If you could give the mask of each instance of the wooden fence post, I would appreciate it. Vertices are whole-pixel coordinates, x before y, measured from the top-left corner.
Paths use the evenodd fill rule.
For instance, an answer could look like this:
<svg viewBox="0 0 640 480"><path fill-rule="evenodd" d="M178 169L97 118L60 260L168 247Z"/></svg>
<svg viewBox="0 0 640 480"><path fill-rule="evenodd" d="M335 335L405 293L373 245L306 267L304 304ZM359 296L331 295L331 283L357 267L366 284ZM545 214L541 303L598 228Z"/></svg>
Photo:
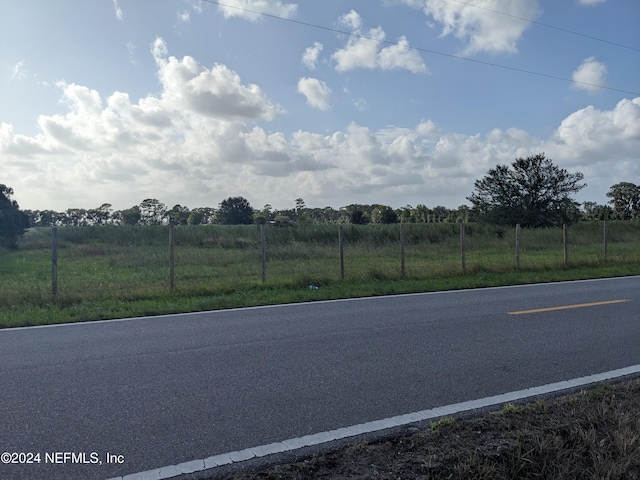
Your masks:
<svg viewBox="0 0 640 480"><path fill-rule="evenodd" d="M261 254L262 276L262 282L266 282L266 258L267 260L266 253L266 224L260 224L261 240Z"/></svg>
<svg viewBox="0 0 640 480"><path fill-rule="evenodd" d="M463 274L466 270L466 261L465 240L465 227L464 223L462 223L460 229L460 234L461 252L461 256L462 268Z"/></svg>
<svg viewBox="0 0 640 480"><path fill-rule="evenodd" d="M608 229L607 222L605 219L603 227L603 231L604 255L604 262L607 262L608 250Z"/></svg>
<svg viewBox="0 0 640 480"><path fill-rule="evenodd" d="M174 252L175 248L174 233L174 227L173 223L169 223L169 284L171 292L175 289L175 257Z"/></svg>
<svg viewBox="0 0 640 480"><path fill-rule="evenodd" d="M341 225L339 228L339 251L340 271L341 279L344 279L344 235L343 228Z"/></svg>
<svg viewBox="0 0 640 480"><path fill-rule="evenodd" d="M567 264L568 262L568 228L566 224L563 224L563 238L564 258L564 263Z"/></svg>
<svg viewBox="0 0 640 480"><path fill-rule="evenodd" d="M520 224L516 224L516 265L519 270L520 267L520 241L521 229Z"/></svg>
<svg viewBox="0 0 640 480"><path fill-rule="evenodd" d="M405 231L404 224L400 224L400 245L401 267L401 277L404 278L405 276Z"/></svg>
<svg viewBox="0 0 640 480"><path fill-rule="evenodd" d="M57 234L57 227L52 227L51 234L52 263L51 284L51 291L53 296L57 296L57 249L58 245Z"/></svg>

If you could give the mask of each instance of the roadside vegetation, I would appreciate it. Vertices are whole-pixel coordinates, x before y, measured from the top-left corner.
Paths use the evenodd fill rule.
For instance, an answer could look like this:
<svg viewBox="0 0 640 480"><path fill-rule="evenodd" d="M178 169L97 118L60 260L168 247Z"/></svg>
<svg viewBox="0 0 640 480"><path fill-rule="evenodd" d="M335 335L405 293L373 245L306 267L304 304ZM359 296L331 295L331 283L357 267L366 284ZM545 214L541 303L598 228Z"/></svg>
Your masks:
<svg viewBox="0 0 640 480"><path fill-rule="evenodd" d="M175 227L175 289L169 287L168 226L124 226L58 227L57 294L52 296L51 228L32 228L18 240L18 249L0 249L0 327L80 321L329 299L555 281L640 274L640 222L608 222L607 262L604 261L603 226L602 222L579 222L569 229L568 262L564 262L562 228L521 229L520 269L515 262L515 229L481 224L465 224L465 271L461 268L460 224L405 224L405 275L401 273L400 225L344 225L344 279L341 278L338 244L338 224L324 224L266 228L267 250L266 282L262 282L260 228L256 225L180 225Z"/></svg>
<svg viewBox="0 0 640 480"><path fill-rule="evenodd" d="M508 480L521 479L570 480L579 479L638 480L640 474L640 379L620 383L602 384L574 394L553 399L540 399L521 405L507 404L497 411L473 418L446 418L433 422L425 428L414 428L406 434L371 442L356 443L336 450L321 452L293 463L272 466L266 469L238 474L212 477L240 480L367 479L413 479Z"/></svg>
<svg viewBox="0 0 640 480"><path fill-rule="evenodd" d="M586 201L583 208L569 196L585 187L582 172L567 172L542 153L516 160L510 165L498 165L474 183L474 192L467 198L473 207L462 205L455 210L408 205L396 210L381 204L340 207L308 208L301 197L291 210L254 209L244 197L229 197L217 206L192 209L177 204L170 210L159 200L150 198L129 209L115 212L106 203L95 209L20 211L11 188L0 183L0 327L81 321L317 300L630 275L640 274L640 186L625 181L612 186L607 194L613 207ZM262 227L266 230L266 268L261 236ZM52 228L56 228L57 248L51 249ZM606 243L602 220L609 221L606 230ZM175 250L169 249L170 230ZM339 242L338 229L345 231Z"/></svg>

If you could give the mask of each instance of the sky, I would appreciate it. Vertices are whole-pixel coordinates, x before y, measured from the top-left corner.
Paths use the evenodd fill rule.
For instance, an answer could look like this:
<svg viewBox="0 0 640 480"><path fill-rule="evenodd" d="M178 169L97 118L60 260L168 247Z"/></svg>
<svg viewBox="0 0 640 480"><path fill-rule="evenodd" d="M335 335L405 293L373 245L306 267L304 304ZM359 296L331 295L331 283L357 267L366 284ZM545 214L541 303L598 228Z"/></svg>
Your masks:
<svg viewBox="0 0 640 480"><path fill-rule="evenodd" d="M0 0L0 183L10 186L21 209L95 208L105 203L122 210L151 197L171 206L214 207L229 196L244 196L258 210L268 203L277 209L293 208L298 197L309 207L340 207L355 203L458 208L473 191L474 182L497 165L542 152L561 168L584 174L587 185L574 199L605 204L610 186L623 181L640 183L640 1L632 0L224 0L220 3L200 0Z"/></svg>

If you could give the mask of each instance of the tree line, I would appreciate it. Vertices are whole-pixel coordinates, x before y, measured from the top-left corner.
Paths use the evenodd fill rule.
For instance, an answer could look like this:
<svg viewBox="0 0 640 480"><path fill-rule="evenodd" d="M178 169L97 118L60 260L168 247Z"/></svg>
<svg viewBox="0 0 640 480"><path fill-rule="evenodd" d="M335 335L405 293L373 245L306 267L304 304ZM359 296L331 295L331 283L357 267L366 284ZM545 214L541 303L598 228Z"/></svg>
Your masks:
<svg viewBox="0 0 640 480"><path fill-rule="evenodd" d="M287 209L274 209L269 203L260 209L253 208L245 197L229 197L221 202L217 208L209 207L200 207L192 208L178 204L170 208L158 199L145 199L139 204L123 210L114 210L111 204L106 203L94 209L73 208L60 212L52 210L25 210L29 227L116 225L154 225L171 224L178 225L271 223L280 226L299 224L340 223L364 224L373 223L381 224L398 223L456 223L473 221L470 208L466 204L452 210L440 205L430 209L422 204L415 207L409 205L397 209L381 204L353 204L335 209L329 206L321 208L308 208L303 199L298 198L294 207Z"/></svg>
<svg viewBox="0 0 640 480"><path fill-rule="evenodd" d="M424 203L414 207L410 205L395 209L383 204L353 204L335 209L331 207L308 208L302 198L296 199L293 208L277 210L268 204L261 209L254 209L245 197L228 197L216 207L197 207L192 209L179 204L169 208L159 200L150 198L125 210L114 210L109 202L92 209L72 208L60 213L52 210L20 210L16 201L11 199L14 190L0 183L0 245L15 246L16 239L30 227L109 225L158 225L171 223L177 225L269 223L279 226L325 223L378 224L405 223L455 223L482 222L500 225L520 225L524 227L546 227L572 223L583 220L632 220L640 218L640 186L629 182L621 182L611 186L606 195L610 200L605 205L587 201L580 205L570 197L586 186L581 172L571 173L554 165L551 159L541 153L524 158L518 158L510 165L498 165L474 183L474 191L467 198L472 206L462 205L455 209L438 206L429 209Z"/></svg>

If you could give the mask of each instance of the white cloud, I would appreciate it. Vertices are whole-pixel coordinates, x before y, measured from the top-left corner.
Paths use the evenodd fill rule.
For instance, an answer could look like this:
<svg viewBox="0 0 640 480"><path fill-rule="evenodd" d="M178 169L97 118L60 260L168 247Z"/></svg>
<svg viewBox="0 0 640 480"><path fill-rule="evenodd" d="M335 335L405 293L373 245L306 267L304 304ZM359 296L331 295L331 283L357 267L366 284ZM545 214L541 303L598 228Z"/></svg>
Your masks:
<svg viewBox="0 0 640 480"><path fill-rule="evenodd" d="M549 138L536 138L519 128L495 129L473 135L445 131L432 120L426 118L414 126L390 126L376 131L356 123L329 133L298 131L289 135L257 124L275 117L279 109L257 86L247 85L225 65L201 66L191 56L180 59L168 56L166 44L159 38L153 47L162 92L133 101L125 91L105 96L87 86L58 82L65 111L55 115L42 115L38 118L39 134L32 136L18 135L10 124L0 123L0 155L4 182L14 188L22 208L64 210L71 207L89 208L108 201L116 208L127 208L146 198L157 198L170 205L214 206L227 196L245 195L255 206L269 203L280 209L292 205L295 198L304 197L309 206L339 206L355 203L383 203L395 206L420 203L457 207L472 192L473 182L499 163L509 163L518 157L544 152L560 167L583 172L589 187L583 191L588 199L605 202L607 188L621 180L638 181L640 172L637 154L640 149L640 98L621 100L612 110L581 109L566 117Z"/></svg>
<svg viewBox="0 0 640 480"><path fill-rule="evenodd" d="M395 69L406 69L414 73L423 73L427 71L426 67L420 55L415 50L411 50L408 41L403 35L398 41L397 45L393 45L382 49L378 55L378 63L382 69L386 70Z"/></svg>
<svg viewBox="0 0 640 480"><path fill-rule="evenodd" d="M334 52L331 58L336 62L336 70L343 72L360 68L373 69L378 66L378 51L380 47L380 41L385 39L385 33L380 27L369 30L367 37L370 38L354 37L350 37L347 46Z"/></svg>
<svg viewBox="0 0 640 480"><path fill-rule="evenodd" d="M27 72L25 66L26 62L24 59L19 61L14 65L11 77L12 80L21 80L25 78Z"/></svg>
<svg viewBox="0 0 640 480"><path fill-rule="evenodd" d="M124 16L123 13L123 12L118 3L118 0L113 0L116 16L119 21L123 21Z"/></svg>
<svg viewBox="0 0 640 480"><path fill-rule="evenodd" d="M434 122L430 120L424 120L416 126L416 130L417 134L426 137L432 136L440 134L440 130L438 126Z"/></svg>
<svg viewBox="0 0 640 480"><path fill-rule="evenodd" d="M395 0L395 2L407 5L414 8L421 8L427 17L431 18L442 27L442 36L451 35L467 43L464 54L474 54L479 52L498 53L517 53L517 43L530 23L513 17L518 17L534 21L541 13L538 0L481 0L473 3L454 0Z"/></svg>
<svg viewBox="0 0 640 480"><path fill-rule="evenodd" d="M183 22L184 23L190 23L190 12L188 11L183 11L185 12L180 12L177 14L179 21Z"/></svg>
<svg viewBox="0 0 640 480"><path fill-rule="evenodd" d="M426 73L427 69L422 58L416 50L411 49L408 40L403 36L398 40L397 44L382 48L383 42L387 36L381 27L369 29L366 33L361 30L363 23L359 14L352 9L349 13L340 17L339 23L351 29L355 35L350 37L346 46L335 51L331 57L336 63L336 70L343 72L361 68L366 69L380 68L385 70L398 69L407 69L414 73Z"/></svg>
<svg viewBox="0 0 640 480"><path fill-rule="evenodd" d="M352 10L347 14L342 15L339 19L339 24L348 28L354 31L359 31L362 26L362 17L354 10Z"/></svg>
<svg viewBox="0 0 640 480"><path fill-rule="evenodd" d="M218 10L222 12L225 18L237 17L252 21L258 21L261 17L260 13L265 13L291 19L295 14L297 10L297 4L291 3L284 3L280 0L226 0L224 5L219 5Z"/></svg>
<svg viewBox="0 0 640 480"><path fill-rule="evenodd" d="M163 61L164 57L168 54L168 50L165 42L161 37L157 37L151 46L151 52L157 64Z"/></svg>
<svg viewBox="0 0 640 480"><path fill-rule="evenodd" d="M573 72L572 79L576 82L575 88L583 89L592 93L603 90L598 86L606 86L605 76L607 72L605 64L599 62L593 57L589 57L583 61L581 65Z"/></svg>
<svg viewBox="0 0 640 480"><path fill-rule="evenodd" d="M332 91L325 82L315 78L303 77L305 78L300 78L297 87L297 91L305 96L309 105L320 110L328 110L331 106L329 100Z"/></svg>
<svg viewBox="0 0 640 480"><path fill-rule="evenodd" d="M564 119L550 140L550 146L564 157L580 163L595 164L608 164L612 158L629 155L629 159L633 159L633 152L640 152L640 97L633 99L623 99L611 111L600 111L591 106L574 112ZM640 169L640 164L636 161L637 169Z"/></svg>
<svg viewBox="0 0 640 480"><path fill-rule="evenodd" d="M185 56L181 61L173 57L166 58L167 48L162 39L157 39L152 46L152 52L159 67L158 75L164 88L163 100L176 108L184 108L202 115L223 119L244 121L254 119L272 120L280 111L280 107L272 104L257 84L242 85L239 76L225 65L217 64L210 69L199 66L193 57Z"/></svg>
<svg viewBox="0 0 640 480"><path fill-rule="evenodd" d="M312 46L305 49L302 59L302 63L310 69L315 70L318 60L320 52L323 50L323 44L319 42L315 42Z"/></svg>

